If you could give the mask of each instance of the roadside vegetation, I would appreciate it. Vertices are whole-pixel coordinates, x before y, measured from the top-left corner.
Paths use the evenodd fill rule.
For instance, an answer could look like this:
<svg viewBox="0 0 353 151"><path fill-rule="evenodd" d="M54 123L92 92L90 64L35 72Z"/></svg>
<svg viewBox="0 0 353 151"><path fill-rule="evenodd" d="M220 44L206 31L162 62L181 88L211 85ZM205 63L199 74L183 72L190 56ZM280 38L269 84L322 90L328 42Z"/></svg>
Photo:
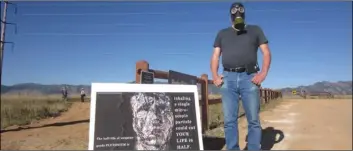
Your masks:
<svg viewBox="0 0 353 151"><path fill-rule="evenodd" d="M67 111L72 103L72 102L79 101L79 98L69 98L68 103L62 100L61 96L57 95L45 96L29 96L7 95L2 95L1 98L1 129L14 125L24 125L29 124L33 121L38 120L45 118L58 116L63 112Z"/></svg>

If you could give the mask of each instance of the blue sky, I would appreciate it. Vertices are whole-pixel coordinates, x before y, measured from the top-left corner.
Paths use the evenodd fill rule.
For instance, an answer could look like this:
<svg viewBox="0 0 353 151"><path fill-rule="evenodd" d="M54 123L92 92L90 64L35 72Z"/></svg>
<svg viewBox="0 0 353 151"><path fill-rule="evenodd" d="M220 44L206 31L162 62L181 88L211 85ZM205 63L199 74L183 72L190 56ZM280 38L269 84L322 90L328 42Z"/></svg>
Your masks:
<svg viewBox="0 0 353 151"><path fill-rule="evenodd" d="M10 6L8 12L8 21L17 23L19 32L15 35L13 26L7 26L6 37L7 41L15 42L15 47L13 52L10 44L6 44L3 71L3 84L8 85L19 83L30 82L46 84L57 84L61 83L74 84L89 84L93 82L125 82L134 80L135 66L136 61L143 59L149 61L151 69L168 70L174 70L198 76L205 72L210 75L210 57L215 36L219 30L230 26L228 10L231 2L17 2L17 14L14 16L14 7ZM262 86L272 88L278 88L290 86L307 85L319 81L352 80L352 13L351 2L245 2L247 24L256 24L262 27L268 39L272 54L272 62L270 72ZM259 63L262 64L262 56L259 50Z"/></svg>

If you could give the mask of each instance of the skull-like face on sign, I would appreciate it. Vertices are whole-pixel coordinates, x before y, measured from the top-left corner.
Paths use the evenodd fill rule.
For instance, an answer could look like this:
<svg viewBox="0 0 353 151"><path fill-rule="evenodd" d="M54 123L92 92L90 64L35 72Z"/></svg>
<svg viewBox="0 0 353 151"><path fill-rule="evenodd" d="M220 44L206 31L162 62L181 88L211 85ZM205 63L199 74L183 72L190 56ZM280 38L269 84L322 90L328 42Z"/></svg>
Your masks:
<svg viewBox="0 0 353 151"><path fill-rule="evenodd" d="M163 150L167 149L168 143L172 133L172 129L174 124L174 119L172 110L171 105L171 98L164 93L136 93L131 99L131 103L133 115L133 128L137 136L137 141L135 146L137 150Z"/></svg>

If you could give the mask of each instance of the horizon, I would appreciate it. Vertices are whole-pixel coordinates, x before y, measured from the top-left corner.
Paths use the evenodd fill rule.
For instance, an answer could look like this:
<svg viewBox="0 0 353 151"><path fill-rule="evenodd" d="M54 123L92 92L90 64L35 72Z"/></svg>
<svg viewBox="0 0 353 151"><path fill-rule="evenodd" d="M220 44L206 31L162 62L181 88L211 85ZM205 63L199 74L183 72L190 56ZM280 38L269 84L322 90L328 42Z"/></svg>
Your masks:
<svg viewBox="0 0 353 151"><path fill-rule="evenodd" d="M3 86L11 86L9 87L23 84L32 84L41 85L48 86L57 85L61 85L78 86L91 86L91 84L63 84L65 83L61 84L46 84L36 83L29 82L25 83L20 83L12 85L0 85ZM341 80L337 81L318 81L310 84L295 86L297 87L292 87L286 86L288 87L274 88L269 87L272 89L277 89L294 88L304 86L308 86L313 85L320 82L338 83L341 82L352 82L352 80L346 80L344 81ZM156 80L155 82L168 82L166 81ZM130 83L128 82L121 82L124 83ZM263 87L266 88L270 88L268 87ZM133 82L135 81L131 81L129 82Z"/></svg>
<svg viewBox="0 0 353 151"><path fill-rule="evenodd" d="M12 53L11 44L5 44L2 85L10 86L23 83L36 83L46 85L57 83L72 85L87 85L98 82L105 83L110 82L124 83L135 80L135 63L140 60L147 60L150 64L150 68L163 71L172 70L198 76L206 72L211 79L209 65L213 43L215 36L219 30L230 26L228 11L231 2L98 2L57 2L17 2L17 16L13 12L13 7L9 6L7 21L17 23L18 32L15 36L13 26L9 25L6 28L6 41L15 42L15 48ZM325 81L352 81L352 13L351 2L244 2L246 10L246 22L260 26L269 40L269 44L272 55L272 61L269 73L263 84L267 88L282 88L303 86ZM258 50L258 61L262 68L262 54ZM223 69L220 63L220 74Z"/></svg>

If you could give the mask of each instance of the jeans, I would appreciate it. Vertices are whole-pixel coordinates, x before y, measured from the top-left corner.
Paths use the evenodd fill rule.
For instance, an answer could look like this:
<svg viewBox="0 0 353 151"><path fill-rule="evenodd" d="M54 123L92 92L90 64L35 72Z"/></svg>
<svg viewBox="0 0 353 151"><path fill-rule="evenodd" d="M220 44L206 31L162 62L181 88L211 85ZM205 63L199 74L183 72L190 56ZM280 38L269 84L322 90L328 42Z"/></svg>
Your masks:
<svg viewBox="0 0 353 151"><path fill-rule="evenodd" d="M226 143L226 150L240 150L239 145L238 119L239 105L239 94L241 97L242 105L245 111L245 113L248 123L248 142L247 146L248 150L260 150L261 146L260 144L261 140L262 130L259 119L260 101L259 87L252 83L251 79L254 77L255 73L249 75L245 72L239 73L235 72L231 72L223 71L223 80L224 82L220 89L222 96L222 102L224 117L224 127Z"/></svg>
<svg viewBox="0 0 353 151"><path fill-rule="evenodd" d="M81 102L84 102L85 94L81 94Z"/></svg>

